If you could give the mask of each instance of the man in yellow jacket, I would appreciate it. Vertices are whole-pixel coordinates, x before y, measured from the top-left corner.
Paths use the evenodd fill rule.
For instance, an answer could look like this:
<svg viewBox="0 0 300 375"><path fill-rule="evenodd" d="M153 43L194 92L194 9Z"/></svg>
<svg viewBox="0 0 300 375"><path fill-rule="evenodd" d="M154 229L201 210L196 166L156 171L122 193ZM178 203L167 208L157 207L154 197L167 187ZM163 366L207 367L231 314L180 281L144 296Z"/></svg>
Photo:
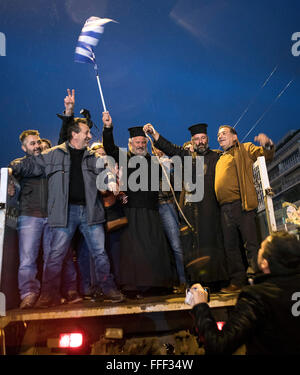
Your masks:
<svg viewBox="0 0 300 375"><path fill-rule="evenodd" d="M215 180L215 190L217 199L221 207L221 219L224 238L224 244L230 281L230 285L222 290L224 292L238 292L242 286L246 283L246 274L239 245L239 239L241 235L249 266L255 271L257 271L257 254L259 247L256 230L255 217L258 203L253 176L253 164L259 156L265 156L267 161L272 160L274 153L274 146L272 140L264 134L259 134L255 139L261 146L256 146L252 143L239 143L235 129L227 125L223 125L219 128L218 135L218 141L223 151L216 165Z"/></svg>

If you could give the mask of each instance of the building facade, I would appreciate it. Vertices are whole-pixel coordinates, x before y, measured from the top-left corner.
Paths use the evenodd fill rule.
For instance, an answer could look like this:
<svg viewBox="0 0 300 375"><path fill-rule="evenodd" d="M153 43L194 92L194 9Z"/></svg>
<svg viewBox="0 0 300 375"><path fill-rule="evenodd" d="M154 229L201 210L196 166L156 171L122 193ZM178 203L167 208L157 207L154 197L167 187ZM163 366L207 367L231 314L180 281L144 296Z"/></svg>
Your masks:
<svg viewBox="0 0 300 375"><path fill-rule="evenodd" d="M286 214L287 208L282 206L285 202L289 202L294 206L299 208L299 216L300 214L300 135L300 129L296 130L292 130L285 135L276 145L276 151L273 161L267 166L270 183L274 194L273 199L277 230L287 230L291 232L297 232L300 227L290 222L287 218Z"/></svg>

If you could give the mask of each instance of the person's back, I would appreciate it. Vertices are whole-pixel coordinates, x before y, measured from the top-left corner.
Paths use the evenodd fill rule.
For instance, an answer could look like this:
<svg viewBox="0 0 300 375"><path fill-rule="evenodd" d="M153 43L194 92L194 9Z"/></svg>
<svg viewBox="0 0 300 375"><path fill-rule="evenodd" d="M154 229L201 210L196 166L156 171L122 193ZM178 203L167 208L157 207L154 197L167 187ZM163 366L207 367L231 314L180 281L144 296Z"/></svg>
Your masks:
<svg viewBox="0 0 300 375"><path fill-rule="evenodd" d="M256 316L257 320L253 332L253 336L246 342L247 350L247 354L300 354L300 316L293 315L292 307L296 302L293 298L294 293L299 292L300 280L300 273L275 276L271 274L265 275L260 277L256 285L244 287L238 299L247 298L248 302L255 304Z"/></svg>
<svg viewBox="0 0 300 375"><path fill-rule="evenodd" d="M239 295L236 305L224 327L222 331L218 331L215 321L207 304L207 296L200 284L196 284L191 287L191 292L193 296L193 306L192 313L195 318L195 329L199 336L199 340L204 343L206 354L231 354L242 345L246 345L248 354L300 354L300 306L299 302L300 270L300 242L297 237L285 232L273 233L264 240L258 253L258 267L263 275L256 279L254 285L244 287Z"/></svg>

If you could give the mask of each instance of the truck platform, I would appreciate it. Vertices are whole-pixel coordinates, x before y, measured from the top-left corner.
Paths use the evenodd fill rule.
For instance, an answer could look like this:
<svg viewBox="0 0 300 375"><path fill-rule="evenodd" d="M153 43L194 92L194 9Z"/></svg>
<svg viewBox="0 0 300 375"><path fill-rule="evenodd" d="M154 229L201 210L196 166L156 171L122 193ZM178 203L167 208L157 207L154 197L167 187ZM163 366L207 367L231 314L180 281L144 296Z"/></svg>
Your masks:
<svg viewBox="0 0 300 375"><path fill-rule="evenodd" d="M150 296L139 300L127 299L121 303L85 301L74 304L64 304L56 307L44 309L30 309L26 310L16 309L8 310L5 316L0 317L0 327L2 339L2 354L30 354L74 354L74 350L60 350L58 343L60 334L64 332L79 332L83 333L85 344L81 349L80 354L166 354L192 354L199 354L199 347L194 336L191 332L193 328L193 323L190 311L191 307L184 302L186 296L182 295L170 294L171 295ZM209 305L217 321L225 322L236 302L237 294L211 294Z"/></svg>

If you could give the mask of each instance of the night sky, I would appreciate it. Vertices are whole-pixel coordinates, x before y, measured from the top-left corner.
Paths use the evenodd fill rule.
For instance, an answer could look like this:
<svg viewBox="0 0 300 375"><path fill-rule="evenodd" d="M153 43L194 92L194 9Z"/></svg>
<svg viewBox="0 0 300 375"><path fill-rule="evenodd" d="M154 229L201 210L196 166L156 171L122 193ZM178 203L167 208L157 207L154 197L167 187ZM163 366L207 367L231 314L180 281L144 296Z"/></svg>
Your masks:
<svg viewBox="0 0 300 375"><path fill-rule="evenodd" d="M174 143L182 144L191 137L187 127L199 122L207 122L211 148L217 148L216 135L218 127L222 124L234 125L244 113L236 128L241 141L264 113L263 118L244 141L251 141L259 132L264 132L277 142L290 130L299 128L300 57L292 56L292 35L300 30L300 0L294 0L55 0L0 0L0 31L6 37L6 56L0 56L1 166L5 167L12 159L23 156L18 137L24 129L38 129L42 137L48 138L56 145L61 123L55 114L64 111L63 101L68 87L76 90L76 115L82 107L89 109L93 119L100 129L102 108L94 71L92 65L74 63L74 52L77 40L85 20L91 16L111 18L119 22L106 25L104 33L95 51L98 62L102 87L107 108L110 112L115 126L114 132L117 145L127 147L128 127L152 123L159 132ZM97 129L93 128L95 139L102 136Z"/></svg>

